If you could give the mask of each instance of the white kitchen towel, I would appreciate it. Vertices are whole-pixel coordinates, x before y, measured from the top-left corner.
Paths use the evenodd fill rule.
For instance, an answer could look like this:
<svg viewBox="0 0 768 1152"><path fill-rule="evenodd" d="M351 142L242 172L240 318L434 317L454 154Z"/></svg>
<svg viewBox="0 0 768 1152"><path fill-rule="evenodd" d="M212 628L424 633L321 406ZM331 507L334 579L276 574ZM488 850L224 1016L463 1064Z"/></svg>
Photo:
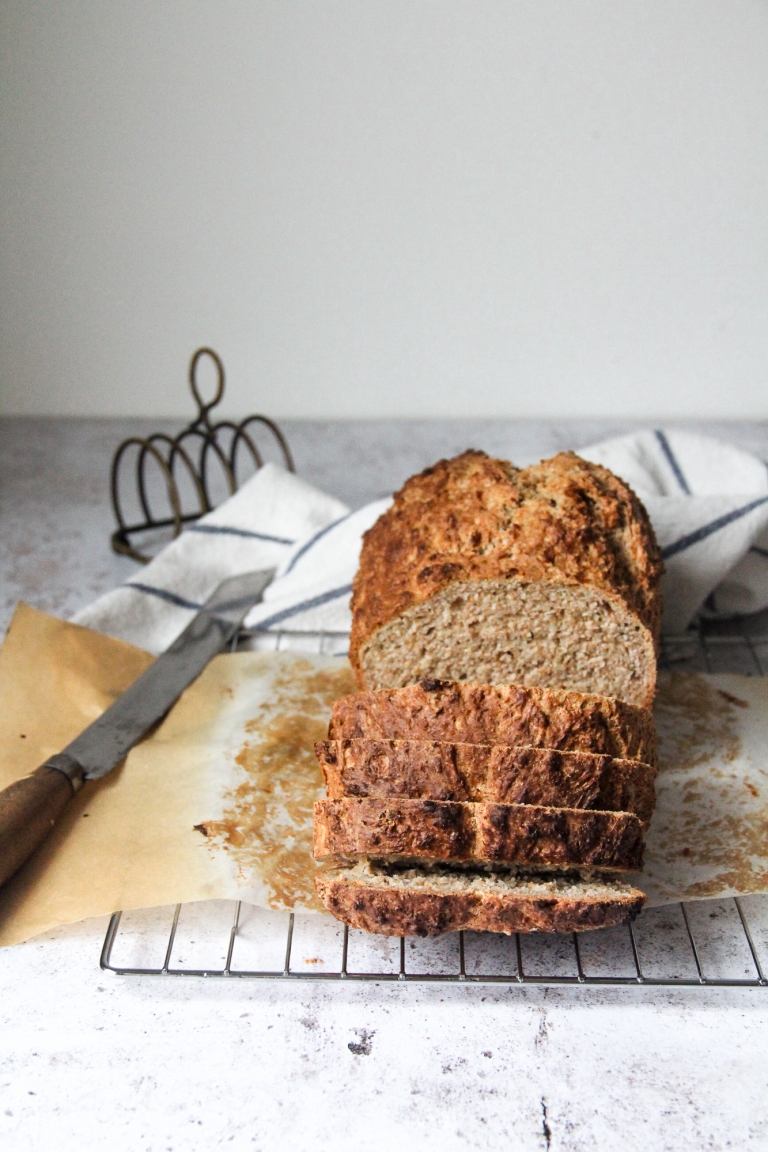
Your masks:
<svg viewBox="0 0 768 1152"><path fill-rule="evenodd" d="M283 563L274 581L267 589L262 602L253 609L246 620L246 626L264 629L347 631L351 628L350 598L352 581L357 569L363 534L393 502L390 496L369 504L328 526L294 548Z"/></svg>
<svg viewBox="0 0 768 1152"><path fill-rule="evenodd" d="M313 538L320 530L346 516L349 510L344 504L274 464L268 463L243 485L230 499L189 527L124 584L101 597L74 617L74 622L130 642L154 653L162 652L183 630L199 607L222 580L230 576L265 568L279 568L284 559L295 553L295 542Z"/></svg>
<svg viewBox="0 0 768 1152"><path fill-rule="evenodd" d="M700 610L712 615L726 617L758 611L768 605L768 467L753 455L708 437L674 430L647 430L580 449L579 455L608 467L631 485L648 509L665 560L663 631L669 635L683 632ZM248 625L265 628L347 630L350 626L349 593L358 562L362 534L392 502L387 499L371 504L296 546L261 603L249 614Z"/></svg>
<svg viewBox="0 0 768 1152"><path fill-rule="evenodd" d="M682 431L658 429L627 435L578 450L582 457L606 466L629 483L648 509L665 562L663 633L682 633L701 610L705 615L724 618L756 612L768 606L768 466L751 454L714 439Z"/></svg>
<svg viewBox="0 0 768 1152"><path fill-rule="evenodd" d="M392 502L389 496L350 514L344 505L275 466L267 465L223 505L187 530L135 577L79 614L74 621L130 641L154 652L162 651L186 625L195 610L221 579L250 569L277 566L277 576L245 623L261 629L347 631L351 624L349 599L363 534ZM700 610L723 616L753 612L768 606L768 468L751 454L706 437L672 430L650 430L603 442L579 451L585 458L604 464L630 483L647 507L666 561L664 632L682 632Z"/></svg>

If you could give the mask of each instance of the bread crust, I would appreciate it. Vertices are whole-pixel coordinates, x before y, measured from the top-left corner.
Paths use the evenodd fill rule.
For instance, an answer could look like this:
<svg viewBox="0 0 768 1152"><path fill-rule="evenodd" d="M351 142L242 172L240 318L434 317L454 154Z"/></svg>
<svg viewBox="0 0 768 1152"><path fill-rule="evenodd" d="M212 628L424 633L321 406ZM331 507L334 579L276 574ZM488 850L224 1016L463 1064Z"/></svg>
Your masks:
<svg viewBox="0 0 768 1152"><path fill-rule="evenodd" d="M413 740L340 740L319 742L314 747L324 775L327 797L362 796L521 804L631 812L647 825L655 805L654 768L641 762L579 752L563 752L539 748Z"/></svg>
<svg viewBox="0 0 768 1152"><path fill-rule="evenodd" d="M359 882L342 871L320 872L315 880L316 889L329 912L350 926L372 933L394 936L436 936L462 930L485 931L505 934L539 932L578 932L610 927L633 920L645 902L645 894L635 889L621 889L598 898L593 895L535 895L520 893L476 892L415 892L389 884L380 887Z"/></svg>
<svg viewBox="0 0 768 1152"><path fill-rule="evenodd" d="M614 699L556 689L514 685L480 685L431 680L403 688L359 693L341 698L334 703L329 728L329 739L414 739L483 744L541 747L564 751L581 751L656 764L654 721L651 712Z"/></svg>
<svg viewBox="0 0 768 1152"><path fill-rule="evenodd" d="M567 452L523 470L478 451L468 451L453 459L443 460L408 480L394 499L394 503L365 534L359 568L353 584L350 660L361 688L366 686L362 657L366 645L380 628L454 583L490 580L553 583L597 589L605 600L630 612L648 634L649 648L645 705L652 701L655 679L653 656L657 650L661 615L660 582L663 563L646 510L631 489L610 471Z"/></svg>
<svg viewBox="0 0 768 1152"><path fill-rule="evenodd" d="M619 872L641 871L644 841L642 822L633 814L527 805L433 801L392 798L348 797L318 800L314 808L314 854L317 860L349 860L366 857L389 861L425 860L455 863L497 864L562 869L585 868Z"/></svg>

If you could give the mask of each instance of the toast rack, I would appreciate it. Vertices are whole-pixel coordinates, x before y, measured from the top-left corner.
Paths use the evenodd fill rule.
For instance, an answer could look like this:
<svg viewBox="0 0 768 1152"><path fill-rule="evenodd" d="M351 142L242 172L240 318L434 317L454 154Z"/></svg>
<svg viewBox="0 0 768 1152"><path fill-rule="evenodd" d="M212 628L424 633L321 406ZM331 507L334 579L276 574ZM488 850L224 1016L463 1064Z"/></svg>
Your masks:
<svg viewBox="0 0 768 1152"><path fill-rule="evenodd" d="M211 413L221 400L225 389L225 372L221 359L210 347L200 347L192 356L189 369L189 385L198 408L197 417L175 437L158 431L145 438L132 436L122 442L115 453L111 468L111 500L118 527L110 538L112 550L146 564L152 557L141 550L134 537L154 531L172 529L174 538L180 534L184 526L211 511L216 505L213 493L212 472L223 478L227 498L239 488L238 469L244 453L256 471L263 466L264 458L254 436L257 426L262 426L277 444L287 471L295 472L295 467L286 439L275 422L262 415L250 415L238 423L226 420L212 424ZM138 499L139 519L129 524L124 511L123 486L132 450L135 455L134 473L135 495ZM217 385L212 400L203 400L198 380L198 366L203 358L211 359L217 374ZM162 511L157 512L158 494L157 473L161 479L160 487ZM150 469L155 472L155 483L151 486Z"/></svg>

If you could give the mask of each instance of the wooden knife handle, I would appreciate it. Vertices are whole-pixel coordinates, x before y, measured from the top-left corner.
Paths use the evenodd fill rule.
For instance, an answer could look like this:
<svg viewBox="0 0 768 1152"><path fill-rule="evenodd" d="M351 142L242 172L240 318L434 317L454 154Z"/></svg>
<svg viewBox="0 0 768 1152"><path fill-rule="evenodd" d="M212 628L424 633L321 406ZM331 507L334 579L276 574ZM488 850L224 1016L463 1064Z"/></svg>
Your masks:
<svg viewBox="0 0 768 1152"><path fill-rule="evenodd" d="M0 793L0 887L8 880L40 845L50 832L59 817L84 782L83 770L76 760L65 753L53 757L30 775L15 782Z"/></svg>

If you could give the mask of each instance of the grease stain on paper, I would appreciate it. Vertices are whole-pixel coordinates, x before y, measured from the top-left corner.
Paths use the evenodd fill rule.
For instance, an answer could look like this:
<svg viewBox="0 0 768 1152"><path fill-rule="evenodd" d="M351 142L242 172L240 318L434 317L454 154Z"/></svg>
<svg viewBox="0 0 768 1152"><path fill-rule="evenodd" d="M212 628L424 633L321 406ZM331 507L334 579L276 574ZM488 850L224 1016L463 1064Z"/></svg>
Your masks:
<svg viewBox="0 0 768 1152"><path fill-rule="evenodd" d="M764 891L768 885L768 804L758 802L765 793L765 771L744 750L739 725L745 723L750 703L696 675L672 673L660 677L655 712L659 741L658 807L650 828L645 870L654 891L654 903L662 903L664 895L674 900L718 896L730 892Z"/></svg>
<svg viewBox="0 0 768 1152"><path fill-rule="evenodd" d="M737 758L741 750L741 742L738 733L738 713L734 710L750 707L747 702L714 687L699 676L673 672L659 677L658 691L654 706L654 715L657 728L659 759L664 771L688 770L715 760L730 762Z"/></svg>
<svg viewBox="0 0 768 1152"><path fill-rule="evenodd" d="M312 815L314 802L323 795L323 777L314 752L314 742L325 739L333 701L356 689L351 670L346 663L340 667L320 668L299 656L286 668L276 670L269 696L245 725L246 739L234 758L241 775L240 782L225 794L222 817L199 826L213 846L231 852L242 880L260 879L266 886L268 907L278 910L300 907L323 911L313 885L317 867L312 855Z"/></svg>

